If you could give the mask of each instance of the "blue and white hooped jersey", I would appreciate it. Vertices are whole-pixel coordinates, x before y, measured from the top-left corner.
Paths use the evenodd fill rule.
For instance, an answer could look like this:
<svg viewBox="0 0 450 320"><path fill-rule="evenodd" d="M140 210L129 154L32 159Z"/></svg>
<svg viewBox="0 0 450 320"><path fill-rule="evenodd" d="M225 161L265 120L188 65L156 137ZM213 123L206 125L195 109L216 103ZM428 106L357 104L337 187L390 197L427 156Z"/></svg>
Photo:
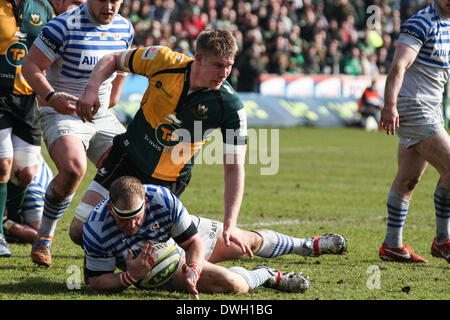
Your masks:
<svg viewBox="0 0 450 320"><path fill-rule="evenodd" d="M418 52L417 58L411 67L406 70L402 88L399 95L405 97L437 102L441 101L444 88L449 76L450 68L450 18L445 17L440 14L436 5L435 0L430 5L415 14L402 24L400 34L397 42L405 44L411 47Z"/></svg>
<svg viewBox="0 0 450 320"><path fill-rule="evenodd" d="M49 184L54 177L53 173L41 155L42 160L32 181L28 187L26 195L23 203L21 212L26 222L27 217L41 217L43 209L46 190Z"/></svg>
<svg viewBox="0 0 450 320"><path fill-rule="evenodd" d="M79 97L83 92L92 70L97 62L106 54L129 49L132 43L134 35L134 30L130 22L118 14L114 18L113 22L107 25L100 25L90 16L87 3L81 6L64 13L51 20L44 28L34 43L53 63L46 71L48 80L55 90L64 91ZM106 94L109 102L109 87L114 77L113 76L102 84L99 91L100 98Z"/></svg>
<svg viewBox="0 0 450 320"><path fill-rule="evenodd" d="M109 198L99 203L91 213L83 228L83 244L86 256L86 269L97 272L111 272L117 267L125 271L125 263L128 253L128 249L132 250L134 257L139 254L146 242L154 242L158 243L165 242L172 238L178 243L185 241L197 232L191 216L177 197L164 187L153 185L144 185L146 192L146 211L144 221L138 232L134 235L126 235L120 231L113 217L109 212L106 205L110 202Z"/></svg>

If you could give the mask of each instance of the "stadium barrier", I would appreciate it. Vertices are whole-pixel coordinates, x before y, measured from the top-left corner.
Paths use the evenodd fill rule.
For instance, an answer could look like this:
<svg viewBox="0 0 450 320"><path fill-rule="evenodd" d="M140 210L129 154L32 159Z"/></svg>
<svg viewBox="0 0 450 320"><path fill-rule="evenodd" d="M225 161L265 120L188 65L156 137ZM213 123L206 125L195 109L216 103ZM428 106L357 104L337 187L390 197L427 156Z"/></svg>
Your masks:
<svg viewBox="0 0 450 320"><path fill-rule="evenodd" d="M260 93L238 93L245 105L248 121L248 126L261 127L319 126L329 127L336 126L349 126L358 125L360 120L357 110L357 102L363 91L370 83L372 79L368 77L340 76L328 76L322 75L312 76L294 75L286 76L265 75L261 77ZM121 122L125 124L129 123L138 109L140 100L147 87L148 81L145 77L130 74L125 82L120 101L112 110ZM378 84L380 93L384 92L385 76L379 78Z"/></svg>

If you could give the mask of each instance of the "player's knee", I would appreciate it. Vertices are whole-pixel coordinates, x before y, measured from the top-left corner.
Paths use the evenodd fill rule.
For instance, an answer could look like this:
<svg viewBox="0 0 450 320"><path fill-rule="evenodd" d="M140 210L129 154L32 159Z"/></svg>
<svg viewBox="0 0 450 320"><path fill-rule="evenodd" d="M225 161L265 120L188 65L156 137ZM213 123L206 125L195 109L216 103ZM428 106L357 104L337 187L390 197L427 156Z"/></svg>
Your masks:
<svg viewBox="0 0 450 320"><path fill-rule="evenodd" d="M18 171L15 175L16 180L16 184L22 187L25 187L29 185L32 181L36 173L37 168L38 167L35 166L31 167L26 167Z"/></svg>
<svg viewBox="0 0 450 320"><path fill-rule="evenodd" d="M223 277L221 286L223 289L225 294L226 293L243 294L248 292L249 291L249 287L247 283L244 279L244 278L235 273L231 272L227 272Z"/></svg>
<svg viewBox="0 0 450 320"><path fill-rule="evenodd" d="M2 158L4 159L0 159L0 183L4 183L8 181L10 177L10 174L12 166L12 159L10 158Z"/></svg>
<svg viewBox="0 0 450 320"><path fill-rule="evenodd" d="M69 184L77 183L77 182L81 181L86 171L86 167L80 163L72 162L67 164L66 163L65 167L60 170L60 173Z"/></svg>
<svg viewBox="0 0 450 320"><path fill-rule="evenodd" d="M74 218L71 223L69 231L69 235L72 241L76 244L80 246L84 245L83 244L83 238L82 233L84 222L79 220L79 219Z"/></svg>

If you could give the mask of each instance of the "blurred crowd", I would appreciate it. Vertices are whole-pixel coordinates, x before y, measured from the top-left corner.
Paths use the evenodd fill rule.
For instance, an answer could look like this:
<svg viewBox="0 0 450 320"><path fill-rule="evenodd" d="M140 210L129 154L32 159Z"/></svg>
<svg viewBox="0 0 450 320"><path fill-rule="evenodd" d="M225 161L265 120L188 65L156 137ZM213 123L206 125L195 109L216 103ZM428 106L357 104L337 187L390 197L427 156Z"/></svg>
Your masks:
<svg viewBox="0 0 450 320"><path fill-rule="evenodd" d="M426 0L256 0L249 1L227 0L125 0L120 12L133 23L136 32L134 45L138 46L163 45L192 56L194 51L195 38L202 30L212 28L226 28L233 32L238 42L239 51L230 81L238 91L257 91L260 74L341 74L374 76L387 73L394 51L394 44L403 21L415 12L430 2Z"/></svg>

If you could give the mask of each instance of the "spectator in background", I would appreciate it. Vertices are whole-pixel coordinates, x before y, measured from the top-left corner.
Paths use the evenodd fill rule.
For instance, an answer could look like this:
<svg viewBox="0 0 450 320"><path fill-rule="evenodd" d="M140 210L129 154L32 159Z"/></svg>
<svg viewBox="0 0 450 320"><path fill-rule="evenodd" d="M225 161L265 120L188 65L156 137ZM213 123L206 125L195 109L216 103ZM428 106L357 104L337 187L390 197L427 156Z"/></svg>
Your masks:
<svg viewBox="0 0 450 320"><path fill-rule="evenodd" d="M264 67L259 67L261 72L312 73L324 73L331 74L344 73L343 66L351 61L351 51L356 45L362 56L366 55L364 70L356 74L386 74L393 56L395 44L392 40L397 38L402 18L426 4L426 0L413 1L375 0L368 1L362 0L300 0L292 1L284 0L258 1L216 0L125 0L122 10L122 16L128 16L136 28L136 46L147 46L151 44L168 44L175 49L181 40L186 40L189 46L189 51L193 51L192 36L202 30L224 28L233 32L237 38L246 39L248 35L258 32L261 36L259 62L266 60ZM375 27L367 25L367 20L370 16L366 9L371 5L377 5L380 14ZM287 44L287 49L281 52L276 48L282 37ZM238 54L247 55L247 47L243 40ZM274 64L281 61L281 65L275 68ZM310 65L304 69L307 60ZM320 49L317 44L324 43ZM236 74L243 75L238 69ZM320 42L316 37L322 37ZM377 45L372 42L376 39Z"/></svg>
<svg viewBox="0 0 450 320"><path fill-rule="evenodd" d="M357 46L353 46L350 51L350 55L346 57L344 57L342 65L342 70L344 74L351 75L361 75L362 71L362 67L360 57L360 50Z"/></svg>

